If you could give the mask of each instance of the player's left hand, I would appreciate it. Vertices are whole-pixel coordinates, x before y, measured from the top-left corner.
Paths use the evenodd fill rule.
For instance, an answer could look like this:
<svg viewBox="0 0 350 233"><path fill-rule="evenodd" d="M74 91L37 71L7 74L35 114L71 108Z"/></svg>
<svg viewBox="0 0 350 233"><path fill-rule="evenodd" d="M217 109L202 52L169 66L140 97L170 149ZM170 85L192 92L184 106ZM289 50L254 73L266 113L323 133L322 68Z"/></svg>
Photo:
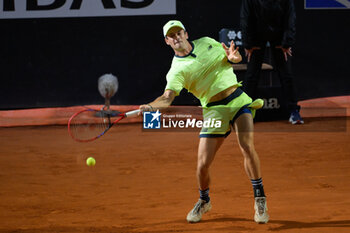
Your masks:
<svg viewBox="0 0 350 233"><path fill-rule="evenodd" d="M235 49L235 45L233 41L231 41L229 49L224 43L221 43L226 53L227 57L229 60L230 61L236 63L240 62L242 59L242 58L238 50L239 50L239 47L236 47Z"/></svg>

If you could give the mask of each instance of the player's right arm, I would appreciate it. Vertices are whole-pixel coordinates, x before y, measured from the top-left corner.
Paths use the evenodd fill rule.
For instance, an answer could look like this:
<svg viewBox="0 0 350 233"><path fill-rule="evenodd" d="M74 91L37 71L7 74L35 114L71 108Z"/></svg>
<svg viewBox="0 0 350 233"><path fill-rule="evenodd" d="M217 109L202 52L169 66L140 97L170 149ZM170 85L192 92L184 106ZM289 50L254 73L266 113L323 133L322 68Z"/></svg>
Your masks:
<svg viewBox="0 0 350 233"><path fill-rule="evenodd" d="M147 104L142 105L139 107L141 116L142 112L149 111L154 111L164 109L170 106L174 99L176 95L175 91L168 89L164 91L163 95L160 96L154 100L154 101Z"/></svg>

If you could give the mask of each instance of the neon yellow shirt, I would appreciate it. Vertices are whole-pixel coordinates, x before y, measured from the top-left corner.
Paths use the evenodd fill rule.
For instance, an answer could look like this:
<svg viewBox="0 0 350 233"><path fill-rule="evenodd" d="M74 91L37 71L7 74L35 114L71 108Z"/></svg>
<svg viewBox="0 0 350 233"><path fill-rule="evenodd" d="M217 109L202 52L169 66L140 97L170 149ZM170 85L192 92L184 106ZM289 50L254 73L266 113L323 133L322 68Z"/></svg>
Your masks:
<svg viewBox="0 0 350 233"><path fill-rule="evenodd" d="M242 86L237 81L236 75L234 74L232 66L228 61L225 51L220 43L213 39L208 37L205 37L195 40L191 43L193 48L191 52L187 55L182 57L174 55L171 67L166 77L167 81L166 90L173 90L178 96L183 88L185 88L200 100L202 106L207 106L209 99L218 93L232 86Z"/></svg>

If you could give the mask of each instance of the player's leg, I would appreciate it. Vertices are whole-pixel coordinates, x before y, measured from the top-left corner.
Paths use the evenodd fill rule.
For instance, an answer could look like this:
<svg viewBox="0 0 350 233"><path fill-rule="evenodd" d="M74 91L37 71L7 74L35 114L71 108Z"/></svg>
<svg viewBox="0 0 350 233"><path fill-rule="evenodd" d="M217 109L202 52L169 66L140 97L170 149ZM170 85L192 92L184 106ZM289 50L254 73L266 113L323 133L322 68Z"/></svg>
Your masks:
<svg viewBox="0 0 350 233"><path fill-rule="evenodd" d="M222 144L224 140L224 137L207 138L203 137L201 137L199 143L198 149L197 170L197 178L200 190L205 190L209 188L210 180L209 168L214 158L217 151Z"/></svg>
<svg viewBox="0 0 350 233"><path fill-rule="evenodd" d="M197 179L199 187L200 197L198 201L195 205L193 209L188 213L187 217L187 221L192 223L200 221L203 214L211 209L211 204L209 195L210 175L210 166L214 158L216 153L224 141L224 137L213 137L215 138L207 137L201 137L199 143L198 151L197 170Z"/></svg>
<svg viewBox="0 0 350 233"><path fill-rule="evenodd" d="M244 162L245 170L252 183L254 192L255 204L255 213L254 220L259 223L267 223L269 219L269 215L267 213L266 198L263 187L260 166L260 162L259 157L255 149L254 144L254 128L252 115L249 113L243 113L236 119L234 124L240 148L244 157Z"/></svg>
<svg viewBox="0 0 350 233"><path fill-rule="evenodd" d="M245 113L238 117L235 122L235 128L240 148L242 153L244 157L244 164L245 170L247 174L250 179L257 179L261 177L260 165L260 161L257 153L254 146L254 138L253 130L254 132L253 120L251 114Z"/></svg>

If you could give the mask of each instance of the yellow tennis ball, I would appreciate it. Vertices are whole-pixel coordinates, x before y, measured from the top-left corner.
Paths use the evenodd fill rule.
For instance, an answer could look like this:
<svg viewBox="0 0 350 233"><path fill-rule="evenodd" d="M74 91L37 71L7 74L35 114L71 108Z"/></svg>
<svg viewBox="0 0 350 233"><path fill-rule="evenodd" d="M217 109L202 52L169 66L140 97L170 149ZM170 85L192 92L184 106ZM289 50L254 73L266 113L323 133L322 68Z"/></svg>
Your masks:
<svg viewBox="0 0 350 233"><path fill-rule="evenodd" d="M259 99L254 100L249 106L250 107L254 109L259 109L263 107L264 105L264 100L263 100L259 98Z"/></svg>
<svg viewBox="0 0 350 233"><path fill-rule="evenodd" d="M89 157L86 161L87 166L95 166L96 162L96 161L93 157Z"/></svg>

